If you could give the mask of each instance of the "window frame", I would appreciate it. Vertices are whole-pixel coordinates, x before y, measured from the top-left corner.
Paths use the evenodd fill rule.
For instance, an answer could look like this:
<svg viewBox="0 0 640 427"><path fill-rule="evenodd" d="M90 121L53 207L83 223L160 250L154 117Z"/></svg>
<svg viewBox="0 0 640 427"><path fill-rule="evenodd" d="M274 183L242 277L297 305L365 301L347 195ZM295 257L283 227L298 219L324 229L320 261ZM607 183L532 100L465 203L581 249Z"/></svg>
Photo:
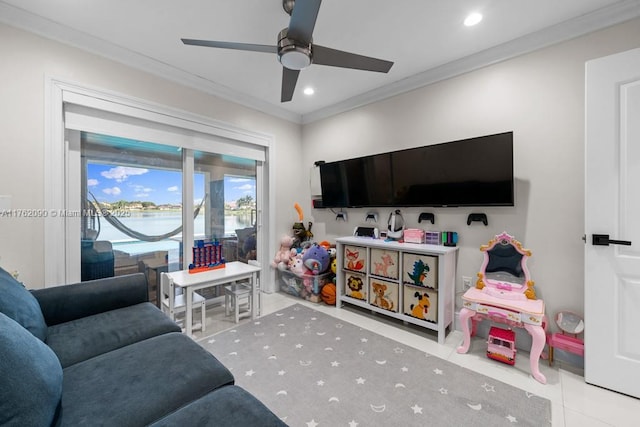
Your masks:
<svg viewBox="0 0 640 427"><path fill-rule="evenodd" d="M120 94L102 91L47 76L45 96L45 123L44 208L50 212L61 212L80 208L80 192L78 188L81 177L80 152L79 148L80 132L72 128L83 127L85 131L112 134L113 127L102 129L105 124L117 127L121 119L123 127L117 129L117 133L134 130L147 129L154 132L155 137L140 138L162 143L162 138L177 131L186 136L179 144L172 140L173 145L192 150L211 151L212 142L226 154L242 157L263 156L256 166L256 197L260 204L257 209L258 251L260 264L264 267L262 274L268 273L262 259L268 251L267 242L274 240L275 218L269 214L274 203L274 170L268 165L275 160L275 146L273 136L237 127L184 111L136 99ZM45 286L74 283L80 280L80 218L62 218L50 216L45 219L44 238ZM193 162L185 161L192 166L183 170L183 214L188 211L193 202L191 195L193 191L190 181L187 177L193 175ZM192 237L192 223L191 230L185 228L184 235ZM262 283L274 283L271 279ZM185 226L190 227L187 220Z"/></svg>

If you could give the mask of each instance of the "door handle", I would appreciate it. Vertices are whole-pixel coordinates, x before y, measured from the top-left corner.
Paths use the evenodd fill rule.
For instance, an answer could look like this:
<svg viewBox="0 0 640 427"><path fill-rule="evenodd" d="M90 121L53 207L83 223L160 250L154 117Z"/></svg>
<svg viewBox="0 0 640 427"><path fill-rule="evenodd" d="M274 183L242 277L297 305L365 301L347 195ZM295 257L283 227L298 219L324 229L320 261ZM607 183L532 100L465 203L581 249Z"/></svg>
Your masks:
<svg viewBox="0 0 640 427"><path fill-rule="evenodd" d="M592 234L592 244L598 246L608 246L611 244L616 244L620 245L631 246L632 242L631 241L617 240L609 239L609 235L603 234Z"/></svg>

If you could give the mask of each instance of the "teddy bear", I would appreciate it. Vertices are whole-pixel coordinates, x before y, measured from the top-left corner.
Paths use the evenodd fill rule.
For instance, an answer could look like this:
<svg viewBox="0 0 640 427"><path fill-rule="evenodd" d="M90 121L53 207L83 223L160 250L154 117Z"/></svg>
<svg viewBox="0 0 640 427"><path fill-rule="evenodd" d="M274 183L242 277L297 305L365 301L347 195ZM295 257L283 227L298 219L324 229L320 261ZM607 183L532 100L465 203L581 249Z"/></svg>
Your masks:
<svg viewBox="0 0 640 427"><path fill-rule="evenodd" d="M281 239L280 244L280 248L276 253L272 262L271 261L271 266L280 270L286 270L288 267L288 263L292 256L292 252L291 248L293 243L293 238L287 235L283 235Z"/></svg>

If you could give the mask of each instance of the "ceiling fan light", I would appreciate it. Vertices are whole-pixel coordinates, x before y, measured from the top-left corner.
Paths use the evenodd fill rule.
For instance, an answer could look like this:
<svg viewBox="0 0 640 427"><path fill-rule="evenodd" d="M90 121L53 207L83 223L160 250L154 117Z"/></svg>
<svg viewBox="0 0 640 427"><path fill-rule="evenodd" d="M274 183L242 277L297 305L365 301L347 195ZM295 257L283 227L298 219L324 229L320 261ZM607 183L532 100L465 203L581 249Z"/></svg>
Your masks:
<svg viewBox="0 0 640 427"><path fill-rule="evenodd" d="M293 70L301 70L307 68L311 64L311 60L309 56L304 49L296 49L298 48L281 52L279 59L282 65L287 68Z"/></svg>
<svg viewBox="0 0 640 427"><path fill-rule="evenodd" d="M315 90L311 87L306 87L304 90L304 94L310 96L314 94L315 92Z"/></svg>
<svg viewBox="0 0 640 427"><path fill-rule="evenodd" d="M284 28L278 35L278 59L283 66L291 70L301 70L311 65L312 60L311 47L311 43L302 43L287 37L288 28Z"/></svg>

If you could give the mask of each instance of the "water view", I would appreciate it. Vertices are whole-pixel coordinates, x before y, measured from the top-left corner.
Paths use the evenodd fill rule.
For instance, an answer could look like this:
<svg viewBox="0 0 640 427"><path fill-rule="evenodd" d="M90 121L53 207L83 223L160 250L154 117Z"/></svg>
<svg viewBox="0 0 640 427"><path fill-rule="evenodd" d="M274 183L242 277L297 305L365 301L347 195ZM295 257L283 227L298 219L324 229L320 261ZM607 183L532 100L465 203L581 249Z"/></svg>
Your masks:
<svg viewBox="0 0 640 427"><path fill-rule="evenodd" d="M100 233L97 240L107 240L112 242L113 248L131 254L137 254L162 250L177 250L183 234L180 232L165 240L157 242L146 242L131 238L114 227L102 217L100 223ZM173 211L169 212L163 211L147 211L141 212L131 211L131 216L117 218L126 226L140 233L150 236L163 235L179 228L182 222L181 212ZM224 221L225 236L235 235L235 230L252 226L251 215L226 215ZM201 213L194 221L194 237L199 238L205 238L205 215Z"/></svg>

